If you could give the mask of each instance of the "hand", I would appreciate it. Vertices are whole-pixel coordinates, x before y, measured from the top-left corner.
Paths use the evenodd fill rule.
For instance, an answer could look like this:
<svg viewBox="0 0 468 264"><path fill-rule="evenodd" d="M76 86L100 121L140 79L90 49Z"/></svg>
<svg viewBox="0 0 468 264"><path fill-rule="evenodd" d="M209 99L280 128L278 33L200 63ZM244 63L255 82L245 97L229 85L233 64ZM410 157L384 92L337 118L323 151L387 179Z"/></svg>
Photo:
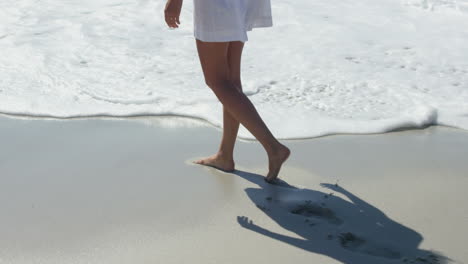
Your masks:
<svg viewBox="0 0 468 264"><path fill-rule="evenodd" d="M256 226L251 219L250 221L249 218L245 216L238 216L237 219L238 223L243 227L249 229L251 229Z"/></svg>
<svg viewBox="0 0 468 264"><path fill-rule="evenodd" d="M165 20L167 24L170 28L178 28L179 23L180 25L180 21L179 19L181 11L182 5L183 0L168 0L164 11L165 19Z"/></svg>
<svg viewBox="0 0 468 264"><path fill-rule="evenodd" d="M345 189L342 188L342 187L337 184L321 183L320 185L325 188L326 188L339 192Z"/></svg>

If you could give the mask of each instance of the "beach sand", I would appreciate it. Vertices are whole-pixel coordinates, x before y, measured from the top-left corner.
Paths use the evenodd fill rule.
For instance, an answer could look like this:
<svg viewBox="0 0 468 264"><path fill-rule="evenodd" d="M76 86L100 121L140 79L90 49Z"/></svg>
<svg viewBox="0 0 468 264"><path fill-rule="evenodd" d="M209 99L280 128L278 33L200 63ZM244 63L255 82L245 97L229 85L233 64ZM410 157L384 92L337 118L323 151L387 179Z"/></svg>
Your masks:
<svg viewBox="0 0 468 264"><path fill-rule="evenodd" d="M237 170L233 173L224 173L211 168L190 164L193 159L213 154L218 148L221 131L199 121L179 118L75 119L71 120L21 119L0 116L0 263L165 263L350 263L354 264L411 263L468 263L466 225L468 217L468 131L439 126L381 134L363 135L335 135L311 139L282 141L291 148L292 154L280 173L281 182L277 185L267 185L261 176L267 173L267 157L258 142L238 140L235 152Z"/></svg>

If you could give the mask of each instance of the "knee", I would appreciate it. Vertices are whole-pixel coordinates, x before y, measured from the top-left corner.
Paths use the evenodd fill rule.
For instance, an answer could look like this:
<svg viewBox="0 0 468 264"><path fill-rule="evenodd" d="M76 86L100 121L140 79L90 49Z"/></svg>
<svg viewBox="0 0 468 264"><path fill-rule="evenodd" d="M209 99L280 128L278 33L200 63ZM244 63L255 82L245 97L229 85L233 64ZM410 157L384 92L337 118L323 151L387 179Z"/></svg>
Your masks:
<svg viewBox="0 0 468 264"><path fill-rule="evenodd" d="M206 85L212 89L221 89L226 88L233 89L233 88L240 92L244 91L243 90L241 81L236 79L218 79L214 80L206 80Z"/></svg>
<svg viewBox="0 0 468 264"><path fill-rule="evenodd" d="M231 80L227 78L218 78L214 79L205 79L206 85L214 91L217 91L225 89L231 89L234 87L238 88L237 87L236 83Z"/></svg>
<svg viewBox="0 0 468 264"><path fill-rule="evenodd" d="M242 92L242 84L240 79L232 79L232 83L239 92Z"/></svg>

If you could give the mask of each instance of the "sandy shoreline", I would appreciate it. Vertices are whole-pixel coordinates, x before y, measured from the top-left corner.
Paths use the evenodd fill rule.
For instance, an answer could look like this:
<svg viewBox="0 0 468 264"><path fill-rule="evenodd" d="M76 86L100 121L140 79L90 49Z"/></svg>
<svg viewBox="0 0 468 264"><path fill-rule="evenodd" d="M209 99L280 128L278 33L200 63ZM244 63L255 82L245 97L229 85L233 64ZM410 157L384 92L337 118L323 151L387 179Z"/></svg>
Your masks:
<svg viewBox="0 0 468 264"><path fill-rule="evenodd" d="M420 130L411 130L375 135L337 135L305 140L284 140L294 152L279 176L294 187L265 185L261 177L267 170L266 157L258 142L238 141L235 154L237 170L233 175L190 164L190 160L213 153L218 147L220 131L190 120L183 125L170 119L148 119L148 125L131 119L111 120L93 119L71 120L26 120L0 117L0 203L2 224L0 228L0 263L285 263L400 263L416 261L419 256L429 263L443 263L440 256L436 262L429 250L460 263L468 262L466 230L465 224L468 214L466 187L468 183L468 131L436 126ZM320 183L328 183L333 190L322 187ZM254 222L250 226L243 216Z"/></svg>

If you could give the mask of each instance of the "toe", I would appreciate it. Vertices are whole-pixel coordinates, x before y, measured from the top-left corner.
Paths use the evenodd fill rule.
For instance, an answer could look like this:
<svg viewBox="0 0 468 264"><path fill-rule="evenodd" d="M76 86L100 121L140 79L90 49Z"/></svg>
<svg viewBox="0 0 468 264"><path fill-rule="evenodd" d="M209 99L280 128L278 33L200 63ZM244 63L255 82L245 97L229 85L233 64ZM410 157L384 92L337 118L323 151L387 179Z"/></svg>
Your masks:
<svg viewBox="0 0 468 264"><path fill-rule="evenodd" d="M264 178L265 182L270 183L268 184L273 184L275 180L274 179L270 179L267 177L268 178Z"/></svg>

